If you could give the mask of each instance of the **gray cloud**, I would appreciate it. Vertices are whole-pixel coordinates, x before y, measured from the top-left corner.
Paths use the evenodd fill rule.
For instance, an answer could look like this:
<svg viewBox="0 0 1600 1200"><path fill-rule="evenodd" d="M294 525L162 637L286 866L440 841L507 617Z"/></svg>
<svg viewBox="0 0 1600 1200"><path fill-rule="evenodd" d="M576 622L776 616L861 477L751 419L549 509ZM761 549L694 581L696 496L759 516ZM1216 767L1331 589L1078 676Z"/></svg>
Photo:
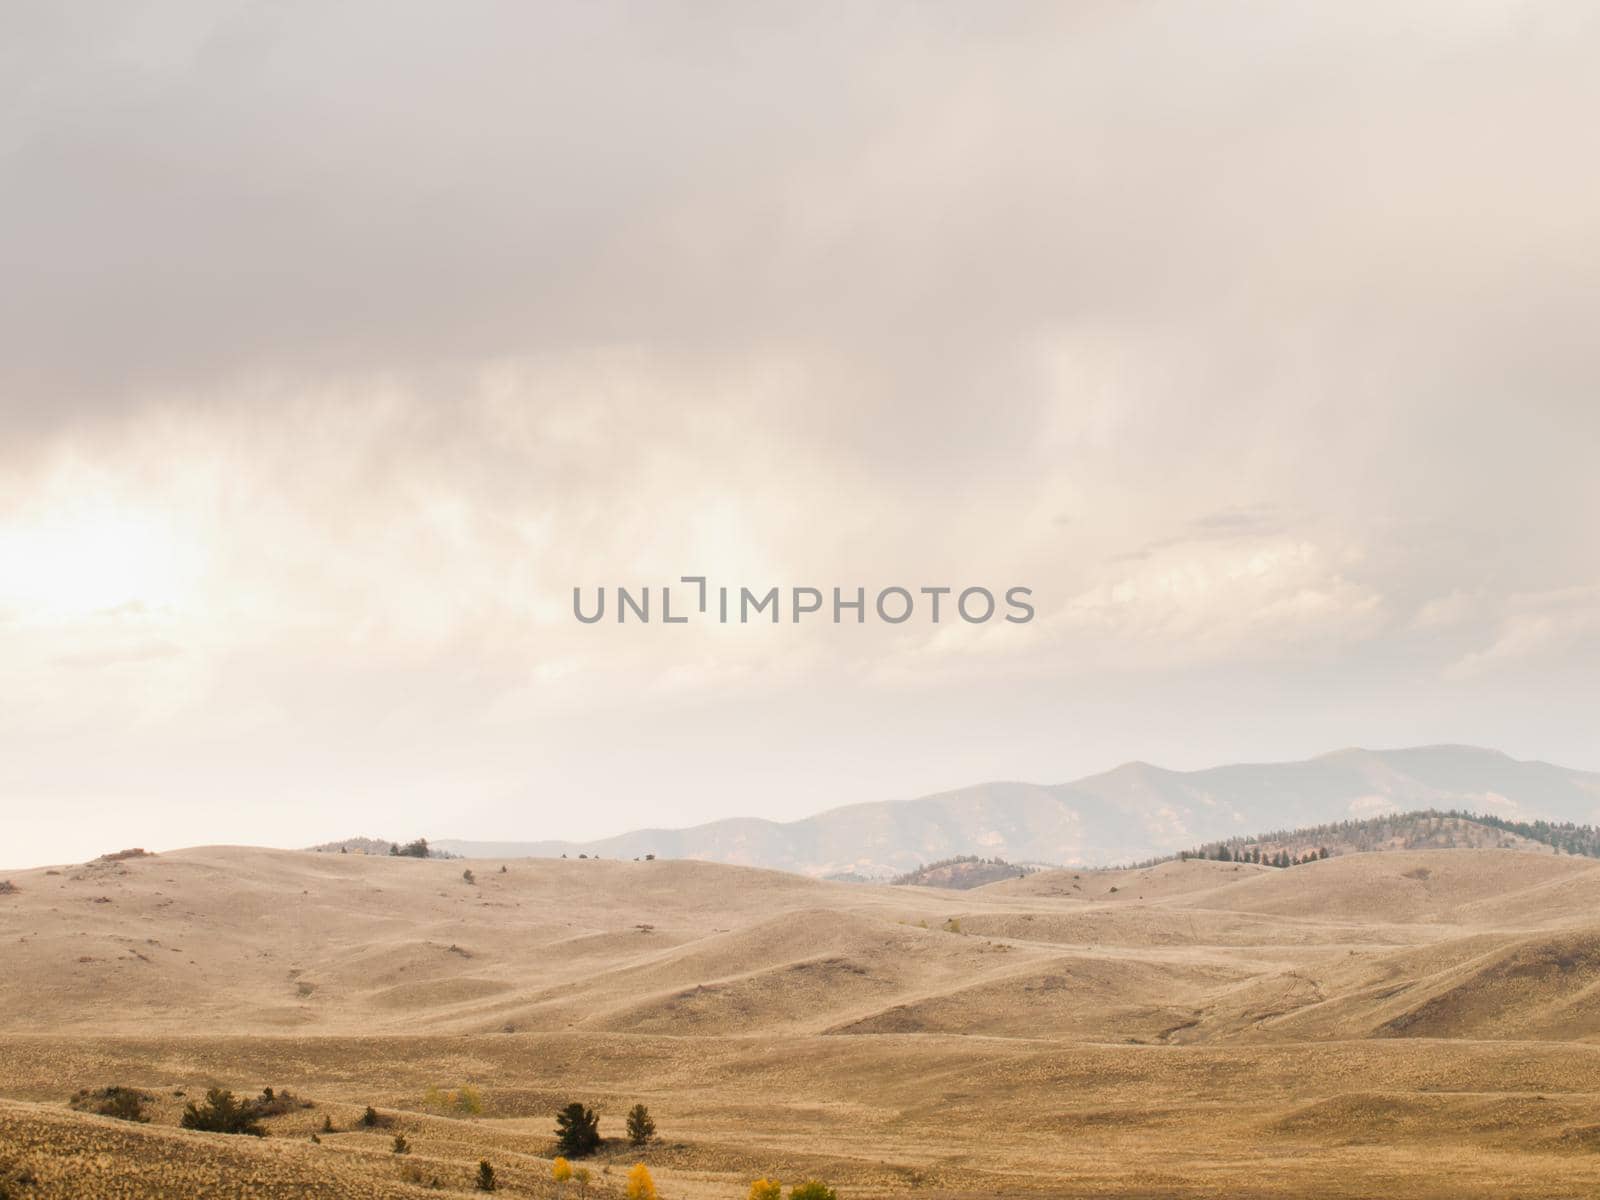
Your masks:
<svg viewBox="0 0 1600 1200"><path fill-rule="evenodd" d="M687 818L747 807L762 755L795 729L809 766L789 772L766 802L801 809L997 774L1061 778L1102 765L1111 749L1194 764L1231 754L1440 736L1561 758L1586 754L1597 554L1596 161L1584 152L1600 29L1588 6L1514 3L1387 6L965 5L11 4L0 14L0 659L11 793L103 794L112 784L44 757L54 738L164 748L120 785L144 796L198 787L155 760L223 744L284 763L255 801L282 803L310 775L365 795L446 775L485 798L479 820L514 829L516 805L588 766L610 822L638 820L640 789L660 784ZM572 584L669 577L706 564L755 582L929 582L976 576L1034 584L1042 614L1028 641L941 631L834 641L579 640L551 614ZM892 735L865 749L837 698L893 710ZM1553 720L1507 718L1503 689L1540 679ZM643 765L624 769L581 722L607 716ZM1235 727L1194 716L1237 694L1232 716L1262 744L1229 741ZM965 695L989 706L963 744L955 715ZM115 631L95 611L143 602ZM406 785L418 821L440 793ZM651 731L696 713L670 748Z"/></svg>

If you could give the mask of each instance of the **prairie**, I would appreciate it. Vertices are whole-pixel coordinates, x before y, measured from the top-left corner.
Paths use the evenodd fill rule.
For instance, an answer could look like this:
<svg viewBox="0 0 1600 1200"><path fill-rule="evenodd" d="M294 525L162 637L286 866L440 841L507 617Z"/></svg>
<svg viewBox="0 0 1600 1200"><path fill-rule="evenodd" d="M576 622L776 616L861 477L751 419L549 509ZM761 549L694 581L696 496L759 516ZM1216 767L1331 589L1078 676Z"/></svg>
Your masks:
<svg viewBox="0 0 1600 1200"><path fill-rule="evenodd" d="M445 861L216 847L9 875L16 890L0 897L0 1186L14 1196L411 1196L470 1190L479 1159L493 1162L504 1195L554 1196L552 1114L569 1099L596 1106L608 1142L592 1163L591 1193L619 1193L628 1166L646 1161L665 1197L742 1197L756 1175L825 1178L847 1196L1415 1197L1576 1196L1600 1191L1600 863L1566 856L1485 849L1352 854L1285 870L1196 860L1131 871L1052 871L960 892L825 882L777 872L695 862L534 859ZM247 1096L272 1086L310 1104L265 1119L265 1139L180 1130L179 1112L213 1085ZM149 1123L135 1124L68 1108L73 1093L115 1084L148 1094ZM622 1141L622 1115L636 1101L649 1105L661 1135L641 1151ZM471 1085L482 1111L442 1106L439 1095ZM369 1104L386 1124L359 1125Z"/></svg>

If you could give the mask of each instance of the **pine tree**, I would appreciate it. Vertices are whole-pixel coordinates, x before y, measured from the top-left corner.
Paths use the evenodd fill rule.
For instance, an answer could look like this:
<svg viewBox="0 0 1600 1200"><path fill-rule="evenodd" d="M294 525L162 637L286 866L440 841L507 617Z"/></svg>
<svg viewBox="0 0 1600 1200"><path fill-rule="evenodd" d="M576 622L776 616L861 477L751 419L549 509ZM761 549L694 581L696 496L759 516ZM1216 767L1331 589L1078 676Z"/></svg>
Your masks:
<svg viewBox="0 0 1600 1200"><path fill-rule="evenodd" d="M232 1134L240 1134L263 1137L265 1132L258 1122L255 1109L251 1103L239 1101L229 1089L210 1088L204 1104L198 1106L191 1100L179 1120L182 1128L199 1131Z"/></svg>
<svg viewBox="0 0 1600 1200"><path fill-rule="evenodd" d="M626 1130L631 1143L636 1146L644 1146L655 1136L656 1126L646 1107L641 1103L633 1106L627 1115L626 1122Z"/></svg>
<svg viewBox="0 0 1600 1200"><path fill-rule="evenodd" d="M586 1157L594 1153L599 1147L600 1139L597 1114L579 1102L571 1102L556 1114L556 1137L559 1152L565 1157Z"/></svg>
<svg viewBox="0 0 1600 1200"><path fill-rule="evenodd" d="M497 1190L496 1174L492 1165L486 1160L480 1160L476 1180L476 1189L483 1192L493 1192Z"/></svg>

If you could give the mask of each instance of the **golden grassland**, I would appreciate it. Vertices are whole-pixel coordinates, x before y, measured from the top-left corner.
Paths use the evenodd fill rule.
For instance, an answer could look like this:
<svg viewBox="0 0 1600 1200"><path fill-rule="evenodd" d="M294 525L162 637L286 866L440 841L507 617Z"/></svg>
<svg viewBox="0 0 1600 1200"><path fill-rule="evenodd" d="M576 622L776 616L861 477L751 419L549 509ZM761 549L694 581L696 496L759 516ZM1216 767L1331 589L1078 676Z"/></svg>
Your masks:
<svg viewBox="0 0 1600 1200"><path fill-rule="evenodd" d="M756 1175L826 1178L846 1196L1568 1197L1600 1195L1600 866L1591 860L1493 849L1354 855L1286 870L1201 861L1123 872L1049 872L961 893L824 883L786 874L698 863L543 860L451 862L210 847L124 861L11 873L16 891L0 897L0 1185L14 1196L414 1196L469 1191L479 1159L493 1161L505 1196L579 1195L550 1179L554 1109L574 1098L598 1106L609 1142L591 1166L591 1195L621 1194L627 1167L643 1159L666 1197L742 1197ZM288 1089L313 1105L267 1119L264 1140L178 1129L181 1106L219 1084L242 1094ZM115 1083L152 1095L148 1125L69 1110L72 1093ZM661 1138L641 1151L621 1142L623 1113L635 1101L650 1105ZM469 1085L482 1100L476 1114L442 1102L441 1094ZM356 1124L368 1104L392 1123L371 1131ZM397 1131L413 1151L391 1153Z"/></svg>

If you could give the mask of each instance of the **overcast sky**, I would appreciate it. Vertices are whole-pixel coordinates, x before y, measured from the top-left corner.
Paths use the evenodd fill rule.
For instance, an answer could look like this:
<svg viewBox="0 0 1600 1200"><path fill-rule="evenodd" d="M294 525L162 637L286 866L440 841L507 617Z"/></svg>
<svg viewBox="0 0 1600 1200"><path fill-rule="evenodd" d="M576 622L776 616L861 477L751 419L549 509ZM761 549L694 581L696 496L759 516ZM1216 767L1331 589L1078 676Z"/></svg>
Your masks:
<svg viewBox="0 0 1600 1200"><path fill-rule="evenodd" d="M223 840L293 845L347 835L578 838L737 814L781 818L999 778L1058 782L1138 757L1177 767L1446 740L1600 769L1600 363L1594 337L1600 310L1600 18L1590 3L1260 4L80 3L11 1L0 10L0 855L6 865ZM1029 625L584 626L571 617L572 586L664 584L689 573L737 586L1029 585L1039 616Z"/></svg>

